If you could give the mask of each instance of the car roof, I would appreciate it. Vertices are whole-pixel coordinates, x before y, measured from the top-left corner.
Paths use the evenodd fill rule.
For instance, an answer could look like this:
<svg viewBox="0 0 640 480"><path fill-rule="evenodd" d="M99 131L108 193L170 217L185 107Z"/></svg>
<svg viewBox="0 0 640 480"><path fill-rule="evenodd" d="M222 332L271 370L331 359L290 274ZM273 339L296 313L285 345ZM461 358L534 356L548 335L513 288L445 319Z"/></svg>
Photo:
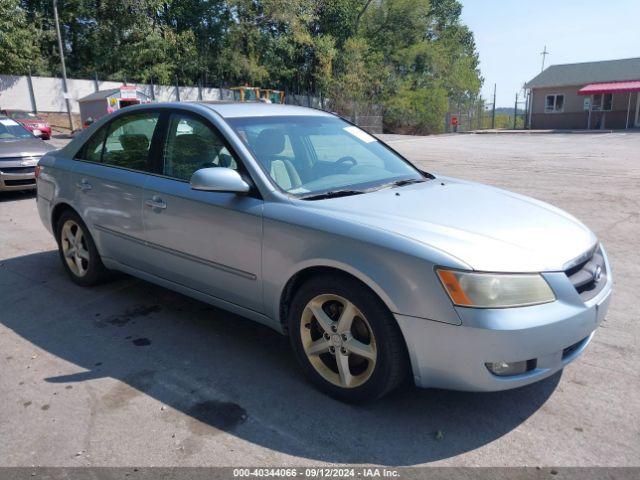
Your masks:
<svg viewBox="0 0 640 480"><path fill-rule="evenodd" d="M251 117L262 116L289 116L293 115L316 116L331 116L331 114L318 109L289 105L261 103L218 103L194 102L209 108L225 118Z"/></svg>

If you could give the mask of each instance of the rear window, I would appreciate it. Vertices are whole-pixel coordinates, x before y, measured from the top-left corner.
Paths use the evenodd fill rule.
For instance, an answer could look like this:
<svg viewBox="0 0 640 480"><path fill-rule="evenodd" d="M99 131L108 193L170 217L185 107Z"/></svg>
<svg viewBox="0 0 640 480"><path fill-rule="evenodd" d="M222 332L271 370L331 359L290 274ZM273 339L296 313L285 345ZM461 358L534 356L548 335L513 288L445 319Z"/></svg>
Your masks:
<svg viewBox="0 0 640 480"><path fill-rule="evenodd" d="M76 159L79 159L94 162L101 162L102 151L107 127L103 127L96 132L95 132L75 156Z"/></svg>

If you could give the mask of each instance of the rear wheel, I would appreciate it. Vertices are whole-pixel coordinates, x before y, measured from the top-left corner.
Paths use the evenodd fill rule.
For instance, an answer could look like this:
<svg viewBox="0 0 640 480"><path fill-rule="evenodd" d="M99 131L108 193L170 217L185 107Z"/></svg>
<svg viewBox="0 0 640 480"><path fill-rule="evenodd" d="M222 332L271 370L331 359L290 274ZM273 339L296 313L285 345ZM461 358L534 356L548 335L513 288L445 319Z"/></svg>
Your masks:
<svg viewBox="0 0 640 480"><path fill-rule="evenodd" d="M90 286L100 283L106 279L108 271L104 266L97 251L95 244L85 224L75 212L67 209L59 218L56 229L59 252L64 268L75 283L82 286Z"/></svg>
<svg viewBox="0 0 640 480"><path fill-rule="evenodd" d="M292 345L298 360L309 379L328 394L345 401L360 402L377 398L387 393L397 386L407 373L406 348L395 319L374 293L353 279L337 275L311 279L301 287L294 297L289 314L289 330Z"/></svg>

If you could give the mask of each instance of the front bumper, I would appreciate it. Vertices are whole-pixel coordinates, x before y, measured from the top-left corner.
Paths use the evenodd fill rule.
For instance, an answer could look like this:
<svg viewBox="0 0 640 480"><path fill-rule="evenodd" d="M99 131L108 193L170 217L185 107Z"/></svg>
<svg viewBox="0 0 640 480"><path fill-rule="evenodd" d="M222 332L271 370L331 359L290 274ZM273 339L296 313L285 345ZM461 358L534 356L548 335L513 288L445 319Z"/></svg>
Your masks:
<svg viewBox="0 0 640 480"><path fill-rule="evenodd" d="M584 351L607 312L612 290L612 278L608 276L605 287L590 301L584 303L562 271L544 275L559 299L551 303L529 307L498 309L455 308L461 319L461 325L453 325L425 319L395 314L396 318L405 338L409 352L416 386L431 387L469 391L497 391L519 387L541 380L554 374L576 358ZM535 359L535 368L525 373L506 377L495 376L484 364L494 362L515 362ZM610 272L608 261L606 269Z"/></svg>

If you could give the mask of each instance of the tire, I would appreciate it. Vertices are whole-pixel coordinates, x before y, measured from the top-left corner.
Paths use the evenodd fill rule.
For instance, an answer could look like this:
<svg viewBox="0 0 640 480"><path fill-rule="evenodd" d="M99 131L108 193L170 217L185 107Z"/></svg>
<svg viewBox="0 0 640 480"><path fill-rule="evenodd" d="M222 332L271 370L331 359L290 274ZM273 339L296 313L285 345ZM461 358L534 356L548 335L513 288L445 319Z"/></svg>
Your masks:
<svg viewBox="0 0 640 480"><path fill-rule="evenodd" d="M64 268L73 282L84 287L96 285L105 281L108 277L108 271L103 264L92 237L87 227L78 214L71 210L67 210L61 214L56 225L56 237L60 257ZM79 242L80 249L75 247L74 242ZM78 236L78 229L81 234Z"/></svg>
<svg viewBox="0 0 640 480"><path fill-rule="evenodd" d="M290 341L296 357L306 376L321 390L333 397L349 403L358 403L375 400L390 392L401 383L408 373L408 357L405 343L399 328L391 313L375 294L355 279L337 274L319 276L304 283L295 294L289 309L288 324Z"/></svg>

